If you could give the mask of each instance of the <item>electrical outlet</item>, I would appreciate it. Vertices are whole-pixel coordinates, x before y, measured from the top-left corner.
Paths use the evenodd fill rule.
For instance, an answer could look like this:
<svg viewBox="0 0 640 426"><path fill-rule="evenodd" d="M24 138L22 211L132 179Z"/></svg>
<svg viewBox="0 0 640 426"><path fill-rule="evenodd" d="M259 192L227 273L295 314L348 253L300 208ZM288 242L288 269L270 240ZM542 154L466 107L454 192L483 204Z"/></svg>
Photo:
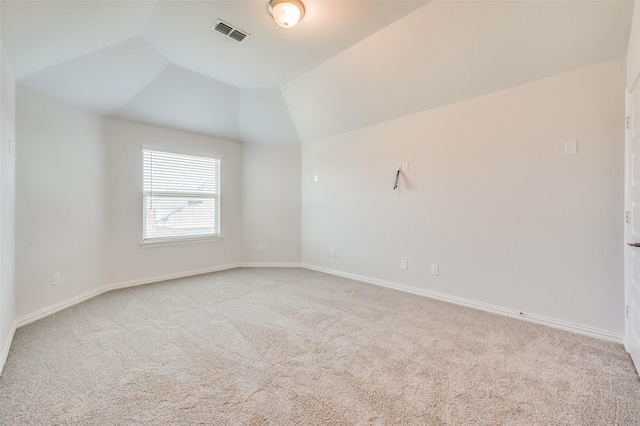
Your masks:
<svg viewBox="0 0 640 426"><path fill-rule="evenodd" d="M437 265L431 265L431 274L434 276L438 276L439 274L439 266Z"/></svg>
<svg viewBox="0 0 640 426"><path fill-rule="evenodd" d="M51 279L51 284L52 286L56 286L60 284L61 282L61 280L60 273L53 273Z"/></svg>
<svg viewBox="0 0 640 426"><path fill-rule="evenodd" d="M258 247L258 251L260 252L264 252L264 248L263 244L259 244Z"/></svg>
<svg viewBox="0 0 640 426"><path fill-rule="evenodd" d="M408 173L409 171L409 163L402 163L401 165L401 169L402 173Z"/></svg>
<svg viewBox="0 0 640 426"><path fill-rule="evenodd" d="M315 175L314 176L314 182L317 183L318 183L319 179L317 174Z"/></svg>
<svg viewBox="0 0 640 426"><path fill-rule="evenodd" d="M330 256L331 258L335 258L336 256L336 251L337 250L333 249L330 252Z"/></svg>
<svg viewBox="0 0 640 426"><path fill-rule="evenodd" d="M403 270L408 270L408 261L406 260L401 260L400 263L400 268Z"/></svg>

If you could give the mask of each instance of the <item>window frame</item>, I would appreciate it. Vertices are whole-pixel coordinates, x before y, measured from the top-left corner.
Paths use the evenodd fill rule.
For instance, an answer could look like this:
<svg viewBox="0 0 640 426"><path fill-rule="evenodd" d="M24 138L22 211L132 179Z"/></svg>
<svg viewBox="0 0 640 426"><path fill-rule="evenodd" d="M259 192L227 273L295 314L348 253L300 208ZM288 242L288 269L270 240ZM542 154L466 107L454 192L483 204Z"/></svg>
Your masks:
<svg viewBox="0 0 640 426"><path fill-rule="evenodd" d="M148 247L174 245L188 244L215 241L223 239L222 228L222 222L221 218L222 214L222 187L221 183L222 169L222 156L198 152L177 150L169 148L164 148L152 146L142 145L140 150L141 158L141 180L142 188L141 192L142 204L142 237L140 241L140 246L144 248ZM206 158L213 159L218 161L218 174L217 178L218 186L218 190L215 196L217 203L217 215L214 219L218 233L216 234L169 236L170 237L156 237L146 238L146 224L147 218L145 184L145 151L152 151L164 153ZM210 198L202 195L193 193L195 197ZM182 196L186 197L191 195L185 191Z"/></svg>

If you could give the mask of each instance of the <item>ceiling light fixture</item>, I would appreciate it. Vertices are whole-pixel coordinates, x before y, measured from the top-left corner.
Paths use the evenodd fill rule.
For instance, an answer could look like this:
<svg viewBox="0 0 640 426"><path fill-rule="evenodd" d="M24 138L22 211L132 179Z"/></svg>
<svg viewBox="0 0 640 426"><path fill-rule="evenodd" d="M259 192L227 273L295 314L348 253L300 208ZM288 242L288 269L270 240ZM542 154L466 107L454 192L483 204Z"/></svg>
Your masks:
<svg viewBox="0 0 640 426"><path fill-rule="evenodd" d="M293 28L302 18L304 16L305 10L303 3L299 0L271 0L269 4L269 11L278 25L285 28Z"/></svg>

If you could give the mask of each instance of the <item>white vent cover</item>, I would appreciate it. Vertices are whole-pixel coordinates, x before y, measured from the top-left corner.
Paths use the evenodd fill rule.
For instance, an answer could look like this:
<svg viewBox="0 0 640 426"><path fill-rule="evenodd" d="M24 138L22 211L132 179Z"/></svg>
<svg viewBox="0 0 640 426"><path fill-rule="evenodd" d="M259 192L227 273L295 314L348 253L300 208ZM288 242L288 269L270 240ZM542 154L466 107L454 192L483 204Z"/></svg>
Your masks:
<svg viewBox="0 0 640 426"><path fill-rule="evenodd" d="M247 32L240 30L224 21L218 20L212 28L214 30L241 43L248 37L251 36Z"/></svg>

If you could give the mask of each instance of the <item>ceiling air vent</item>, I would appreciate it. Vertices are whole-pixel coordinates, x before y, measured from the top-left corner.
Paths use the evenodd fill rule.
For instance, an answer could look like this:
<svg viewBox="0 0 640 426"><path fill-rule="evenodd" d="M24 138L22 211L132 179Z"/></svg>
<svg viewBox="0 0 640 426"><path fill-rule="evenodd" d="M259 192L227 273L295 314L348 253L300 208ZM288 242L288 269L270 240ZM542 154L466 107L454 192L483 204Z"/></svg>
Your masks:
<svg viewBox="0 0 640 426"><path fill-rule="evenodd" d="M242 41L250 35L246 32L242 31L225 22L219 19L212 28L217 31L224 35L229 37L239 42L244 42Z"/></svg>

